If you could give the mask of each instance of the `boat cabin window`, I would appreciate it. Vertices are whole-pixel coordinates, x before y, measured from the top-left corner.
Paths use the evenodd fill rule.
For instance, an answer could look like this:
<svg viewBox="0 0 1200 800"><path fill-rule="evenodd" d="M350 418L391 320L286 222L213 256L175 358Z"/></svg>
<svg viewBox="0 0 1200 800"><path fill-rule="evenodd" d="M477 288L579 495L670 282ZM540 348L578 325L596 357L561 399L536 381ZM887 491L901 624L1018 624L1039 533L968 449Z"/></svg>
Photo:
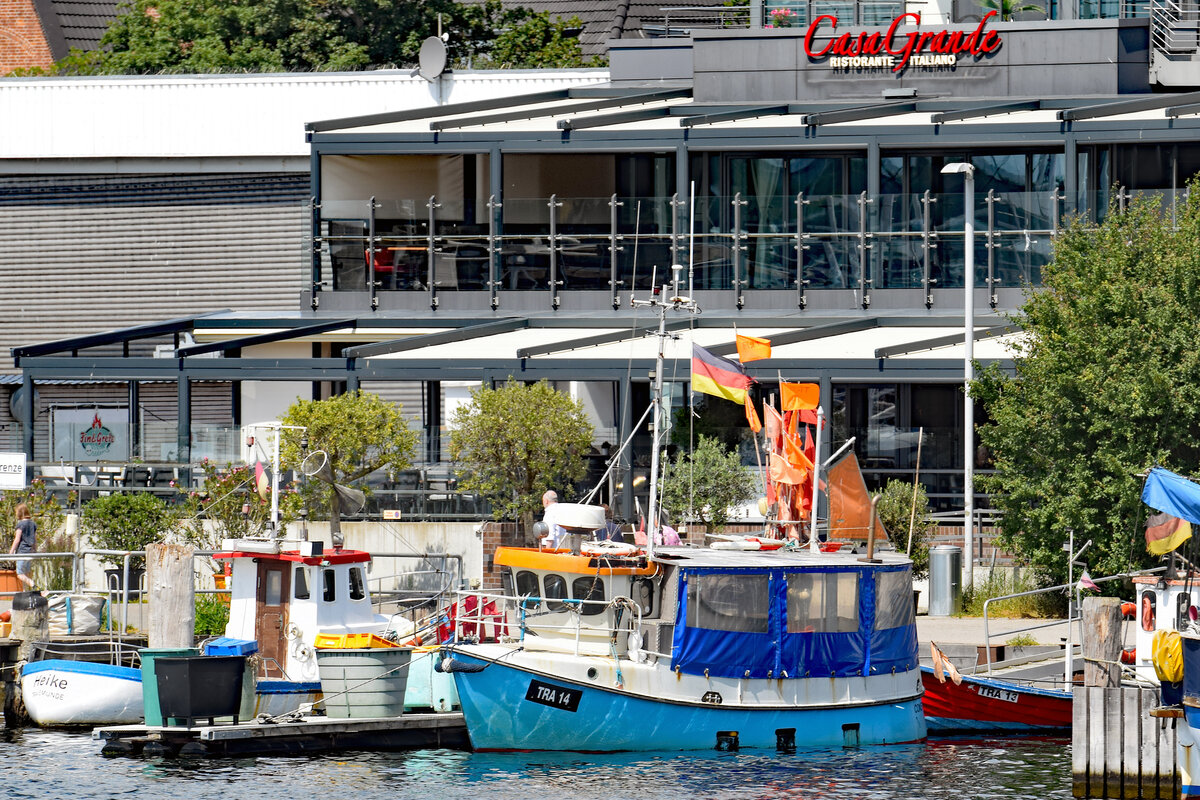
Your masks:
<svg viewBox="0 0 1200 800"><path fill-rule="evenodd" d="M704 574L689 576L687 594L686 626L696 628L736 632L768 633L769 577L765 574L742 575Z"/></svg>
<svg viewBox="0 0 1200 800"><path fill-rule="evenodd" d="M307 568L298 565L295 569L293 582L294 592L294 598L299 599L310 599L310 594L307 577Z"/></svg>
<svg viewBox="0 0 1200 800"><path fill-rule="evenodd" d="M568 598L566 581L561 575L549 574L543 578L543 597L547 602L548 610L554 612L567 610L569 604L561 601Z"/></svg>
<svg viewBox="0 0 1200 800"><path fill-rule="evenodd" d="M606 608L604 580L597 576L585 576L574 580L572 584L572 598L582 601L580 605L580 611L583 616L602 614Z"/></svg>
<svg viewBox="0 0 1200 800"><path fill-rule="evenodd" d="M366 596L363 572L360 567L352 567L349 571L349 583L350 581L349 595L352 600L362 600Z"/></svg>
<svg viewBox="0 0 1200 800"><path fill-rule="evenodd" d="M323 592L322 599L326 602L334 602L336 599L336 574L334 569L324 569L322 572L322 580Z"/></svg>
<svg viewBox="0 0 1200 800"><path fill-rule="evenodd" d="M1142 593L1140 607L1140 620L1141 626L1144 631L1151 632L1155 630L1156 618L1156 598L1153 590L1149 590Z"/></svg>
<svg viewBox="0 0 1200 800"><path fill-rule="evenodd" d="M278 606L282 604L282 579L283 571L278 569L268 569L265 573L266 583L264 597L264 601L265 605L274 606Z"/></svg>
<svg viewBox="0 0 1200 800"><path fill-rule="evenodd" d="M807 572L787 574L787 603L788 617L788 633L810 632L856 632L859 626L858 607L858 575L854 572ZM911 594L909 600L911 610Z"/></svg>
<svg viewBox="0 0 1200 800"><path fill-rule="evenodd" d="M915 608L913 597L910 570L906 569L901 571L877 572L875 576L875 620L874 629L879 630L896 628L915 624Z"/></svg>
<svg viewBox="0 0 1200 800"><path fill-rule="evenodd" d="M521 597L531 597L535 598L540 597L540 589L537 575L530 571L525 570L517 572L515 578L517 595ZM536 600L527 600L524 604L525 609L532 609L536 608L541 604Z"/></svg>

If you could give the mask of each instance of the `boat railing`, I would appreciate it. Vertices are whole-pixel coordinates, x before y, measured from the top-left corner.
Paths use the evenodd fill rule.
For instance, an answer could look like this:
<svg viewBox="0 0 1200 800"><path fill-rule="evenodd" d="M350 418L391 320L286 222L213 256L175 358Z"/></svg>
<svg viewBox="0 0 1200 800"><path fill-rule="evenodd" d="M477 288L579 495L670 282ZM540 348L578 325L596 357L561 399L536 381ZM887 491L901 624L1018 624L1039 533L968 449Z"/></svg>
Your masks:
<svg viewBox="0 0 1200 800"><path fill-rule="evenodd" d="M474 590L458 592L452 613L455 640L476 639L481 641L506 639L524 641L530 628L536 628L537 634L544 636L547 632L561 633L573 639L575 654L579 654L584 634L593 641L639 630L641 625L641 610L631 598L620 596L605 600L566 598L549 598L532 595L518 596ZM570 622L557 624L543 618L570 612ZM597 609L591 613L583 613L588 609ZM539 620L534 626L529 623L535 619Z"/></svg>
<svg viewBox="0 0 1200 800"><path fill-rule="evenodd" d="M1007 636L1052 627L1062 626L1064 620L1059 619L1035 623L1027 626L1007 629L1001 633L992 633L990 629L990 611L993 604L1018 598L1074 590L1077 598L1068 605L1070 609L1066 621L1068 628L1068 638L1070 638L1070 627L1081 622L1081 616L1077 611L1079 604L1078 600L1079 584L1070 583L993 597L985 601L983 607L984 636L985 640L985 667L988 674L992 673L993 662L991 657L993 637ZM1143 570L1091 579L1096 584L1127 579L1141 575L1155 574L1165 571L1166 567L1159 567L1148 570ZM1082 627L1080 627L1079 634L1074 641L1082 641ZM1020 662L1015 660L1004 662L1007 667ZM1036 659L1031 658L1019 660L1026 663ZM1072 654L1068 653L1068 661Z"/></svg>

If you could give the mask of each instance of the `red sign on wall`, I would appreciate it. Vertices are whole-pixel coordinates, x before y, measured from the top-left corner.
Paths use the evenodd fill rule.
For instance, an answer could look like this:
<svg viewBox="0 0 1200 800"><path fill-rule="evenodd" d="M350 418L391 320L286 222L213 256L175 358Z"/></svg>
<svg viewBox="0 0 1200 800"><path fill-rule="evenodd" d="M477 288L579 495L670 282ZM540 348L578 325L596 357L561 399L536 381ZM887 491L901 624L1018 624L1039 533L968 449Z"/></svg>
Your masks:
<svg viewBox="0 0 1200 800"><path fill-rule="evenodd" d="M981 20L975 30L970 32L945 30L900 33L898 29L909 19L919 28L921 21L920 13L903 13L893 20L885 33L876 32L844 33L833 38L822 48L818 49L814 41L827 25L829 34L837 32L838 18L832 15L819 15L809 27L804 38L804 50L812 59L829 58L831 67L891 67L892 72L899 72L910 66L952 66L960 55L982 56L997 51L1002 43L999 32L986 30L987 22L998 13L990 10Z"/></svg>

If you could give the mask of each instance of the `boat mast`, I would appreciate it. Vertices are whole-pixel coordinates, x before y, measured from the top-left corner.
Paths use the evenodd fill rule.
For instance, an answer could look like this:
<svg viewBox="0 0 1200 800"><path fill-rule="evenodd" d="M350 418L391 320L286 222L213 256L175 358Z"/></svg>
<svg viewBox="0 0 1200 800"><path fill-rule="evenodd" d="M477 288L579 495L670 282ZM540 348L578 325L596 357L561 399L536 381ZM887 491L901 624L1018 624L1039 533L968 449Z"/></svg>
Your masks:
<svg viewBox="0 0 1200 800"><path fill-rule="evenodd" d="M695 313L699 309L691 298L680 295L680 281L682 266L677 264L672 266L671 298L665 299L656 298L652 285L650 299L644 301L630 300L631 306L657 307L659 313L658 346L656 357L652 398L653 418L651 470L649 484L649 497L646 527L648 557L653 557L656 539L660 526L658 519L658 477L660 469L660 437L663 420L663 369L665 342L668 337L665 325L666 311L670 309Z"/></svg>

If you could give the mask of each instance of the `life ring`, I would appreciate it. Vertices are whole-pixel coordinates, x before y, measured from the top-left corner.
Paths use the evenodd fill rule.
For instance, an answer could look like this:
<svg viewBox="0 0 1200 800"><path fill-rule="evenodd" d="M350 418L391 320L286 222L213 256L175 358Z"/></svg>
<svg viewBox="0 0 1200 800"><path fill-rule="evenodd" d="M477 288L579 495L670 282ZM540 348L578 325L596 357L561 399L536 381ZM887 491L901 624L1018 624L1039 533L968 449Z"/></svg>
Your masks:
<svg viewBox="0 0 1200 800"><path fill-rule="evenodd" d="M1136 650L1132 648L1128 649L1123 649L1120 654L1120 663L1128 665L1132 665L1136 663Z"/></svg>
<svg viewBox="0 0 1200 800"><path fill-rule="evenodd" d="M610 540L601 540L581 543L580 552L585 555L596 556L629 556L639 553L639 548L634 545Z"/></svg>
<svg viewBox="0 0 1200 800"><path fill-rule="evenodd" d="M747 538L748 541L758 542L760 550L774 550L781 549L786 544L785 540L752 536Z"/></svg>
<svg viewBox="0 0 1200 800"><path fill-rule="evenodd" d="M749 539L736 539L738 540L718 541L710 543L710 549L723 550L734 550L741 551L758 550L763 549L758 541L754 541Z"/></svg>
<svg viewBox="0 0 1200 800"><path fill-rule="evenodd" d="M1135 619L1137 608L1135 602L1122 602L1120 608L1123 618L1128 619Z"/></svg>

